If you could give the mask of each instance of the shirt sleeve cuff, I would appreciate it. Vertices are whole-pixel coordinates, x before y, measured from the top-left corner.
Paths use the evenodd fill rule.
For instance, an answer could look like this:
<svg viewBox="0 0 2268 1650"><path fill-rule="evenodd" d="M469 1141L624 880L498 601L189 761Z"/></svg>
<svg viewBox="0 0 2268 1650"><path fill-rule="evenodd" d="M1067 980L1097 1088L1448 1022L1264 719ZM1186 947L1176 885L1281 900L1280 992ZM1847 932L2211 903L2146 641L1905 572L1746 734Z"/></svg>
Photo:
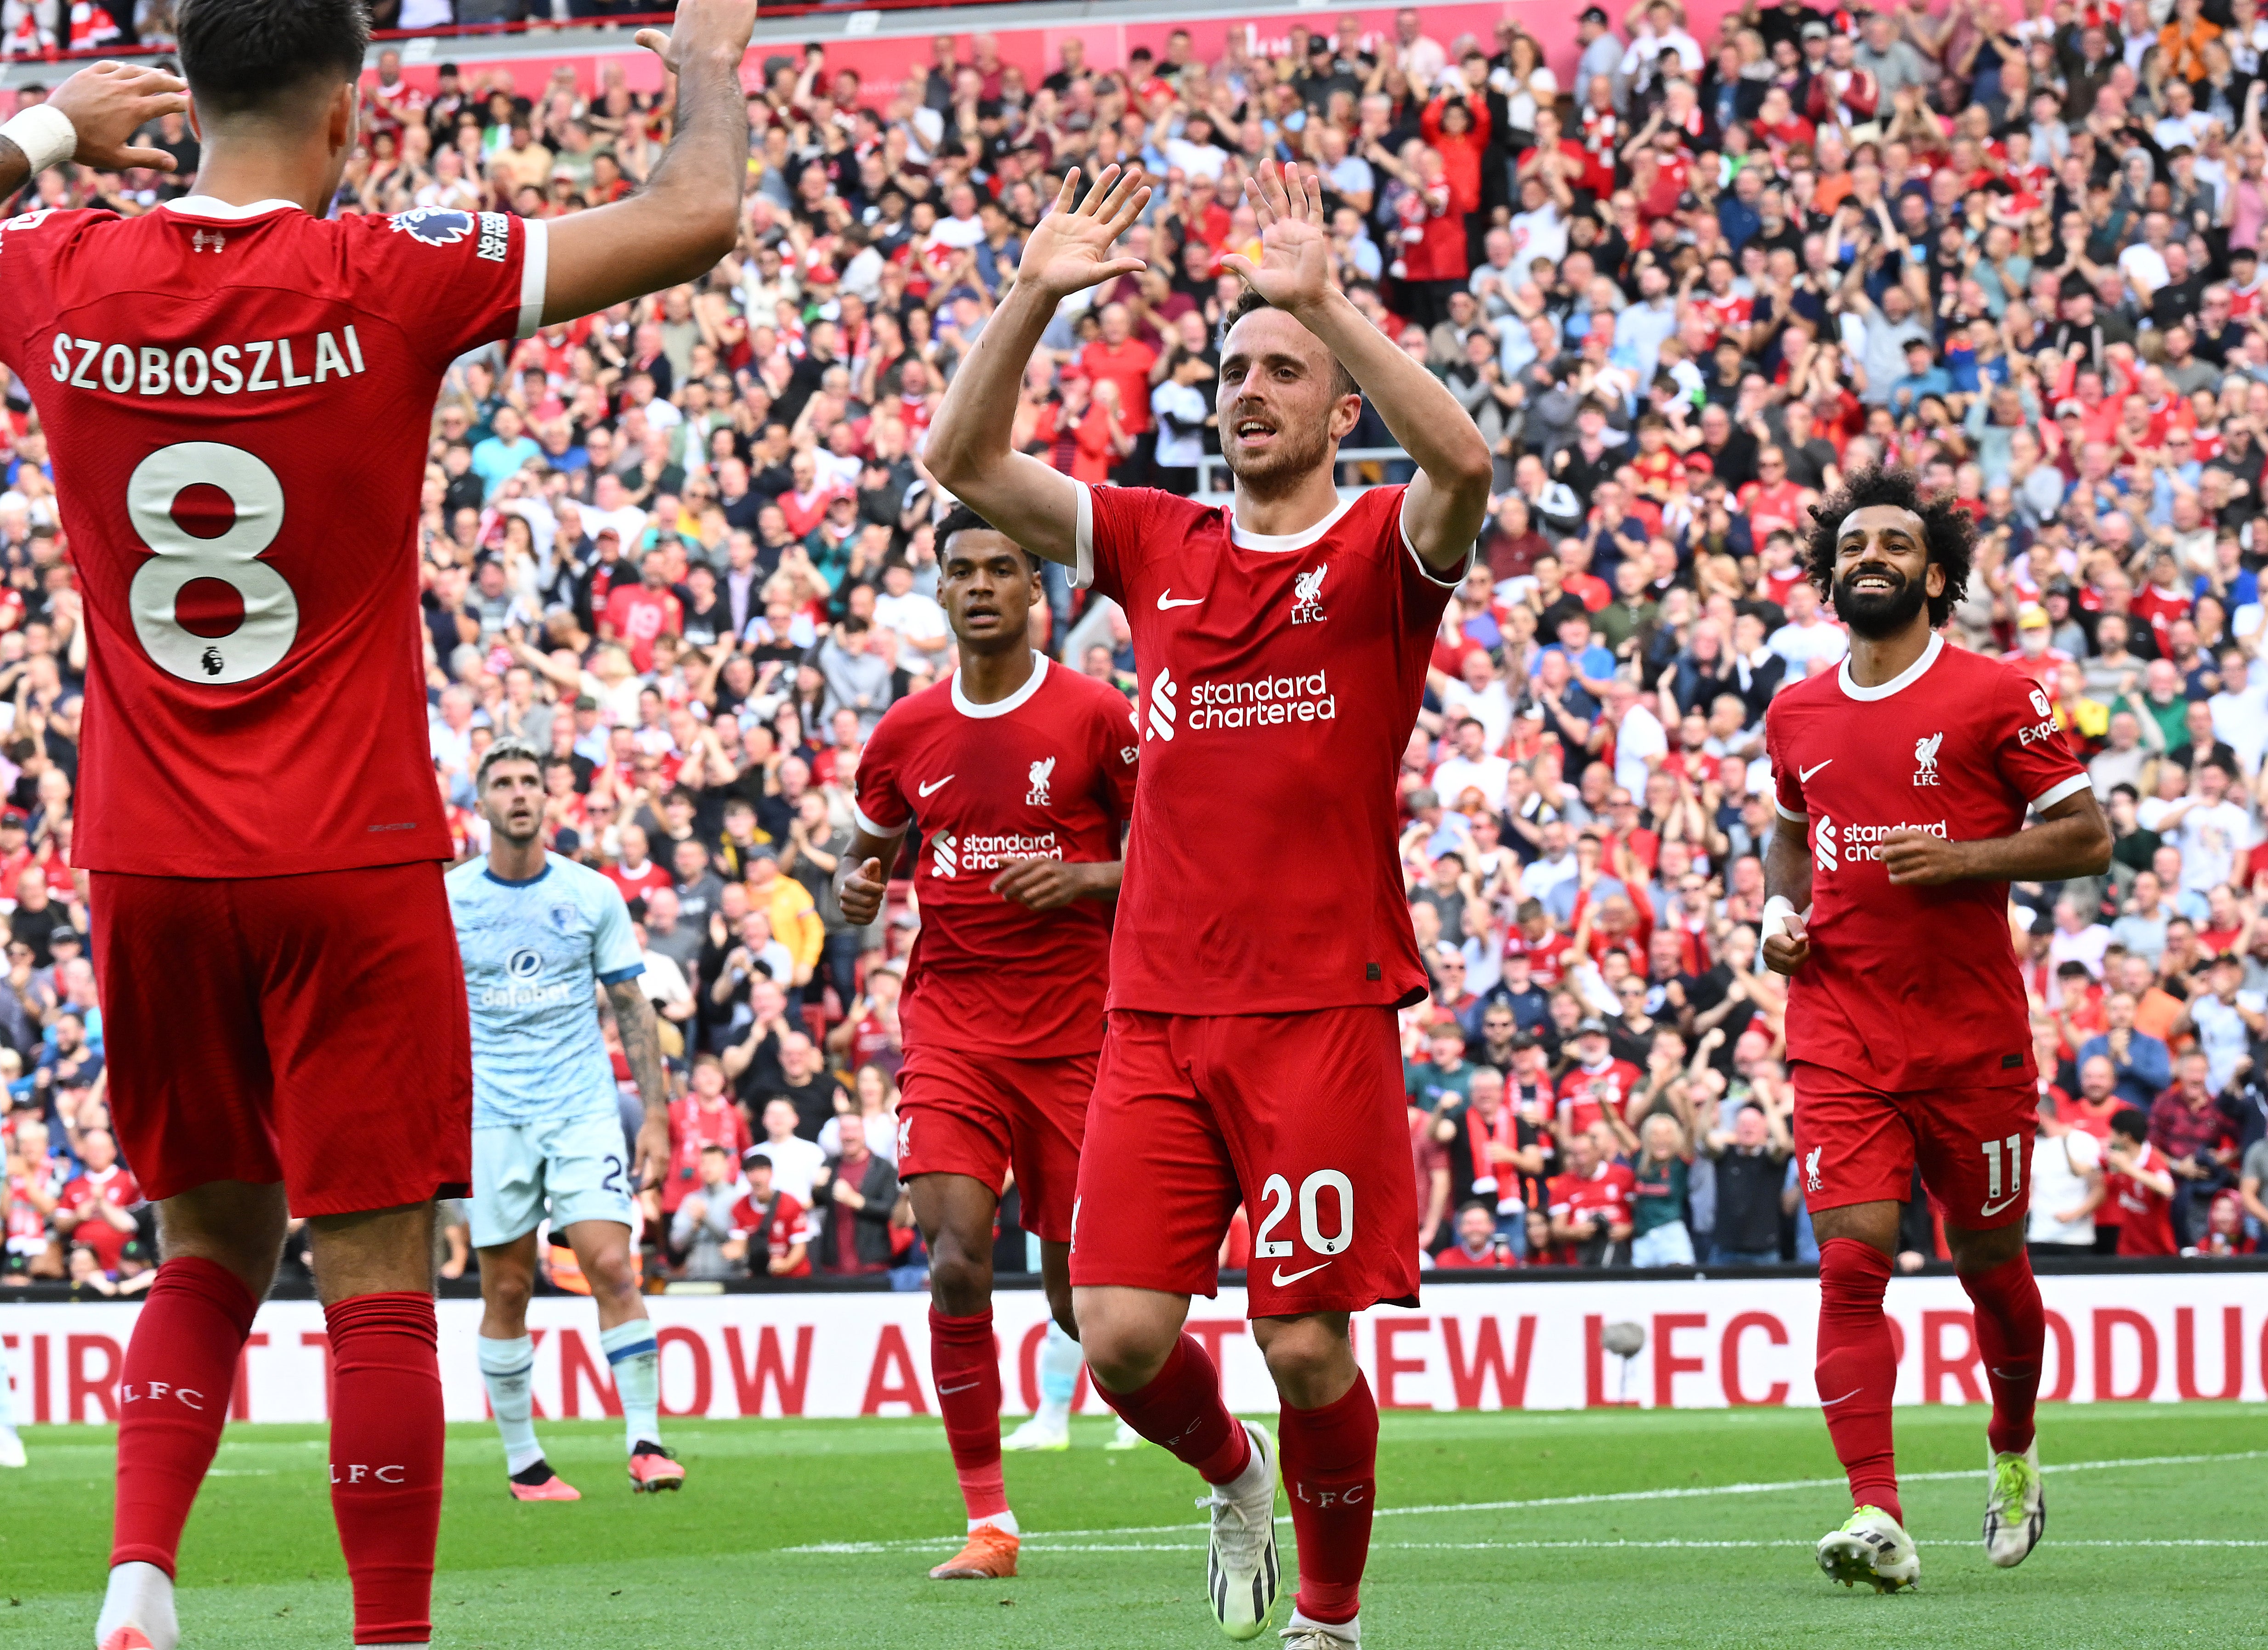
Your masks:
<svg viewBox="0 0 2268 1650"><path fill-rule="evenodd" d="M2091 781L2086 774L2074 774L2031 799L2030 806L2035 810L2043 810L2090 786Z"/></svg>
<svg viewBox="0 0 2268 1650"><path fill-rule="evenodd" d="M1774 802L1775 808L1779 817L1793 823L1802 824L1808 823L1808 814L1790 810L1775 797Z"/></svg>
<svg viewBox="0 0 2268 1650"><path fill-rule="evenodd" d="M519 319L515 337L523 340L532 336L540 328L547 296L548 276L548 224L541 219L522 219L523 257Z"/></svg>
<svg viewBox="0 0 2268 1650"><path fill-rule="evenodd" d="M1094 576L1094 524L1092 488L1088 484L1075 480L1077 503L1075 538L1076 559L1071 581L1073 589L1092 588Z"/></svg>
<svg viewBox="0 0 2268 1650"><path fill-rule="evenodd" d="M599 979L602 985L610 986L644 974L646 971L644 963L640 962L630 965L600 973Z"/></svg>
<svg viewBox="0 0 2268 1650"><path fill-rule="evenodd" d="M909 821L892 828L872 820L854 801L852 805L855 820L862 831L870 835L881 839L895 839L905 834Z"/></svg>
<svg viewBox="0 0 2268 1650"><path fill-rule="evenodd" d="M1432 567L1417 550L1407 530L1406 517L1408 497L1406 489L1401 512L1397 517L1397 530L1404 546L1422 576L1436 585L1454 590L1461 586L1471 569L1477 551L1477 539L1468 550L1463 559L1452 572L1444 572Z"/></svg>

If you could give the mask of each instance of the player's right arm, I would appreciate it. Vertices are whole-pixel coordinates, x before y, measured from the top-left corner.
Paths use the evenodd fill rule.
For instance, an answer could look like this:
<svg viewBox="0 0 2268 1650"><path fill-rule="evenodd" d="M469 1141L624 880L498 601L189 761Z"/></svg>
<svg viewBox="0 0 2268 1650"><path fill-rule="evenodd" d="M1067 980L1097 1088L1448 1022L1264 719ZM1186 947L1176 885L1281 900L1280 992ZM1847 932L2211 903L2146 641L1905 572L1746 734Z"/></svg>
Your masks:
<svg viewBox="0 0 2268 1650"><path fill-rule="evenodd" d="M672 31L640 30L636 42L655 52L677 81L677 98L671 141L644 187L624 200L550 222L542 319L545 325L564 322L704 275L732 252L738 239L749 128L740 71L757 14L756 0L679 0Z"/></svg>
<svg viewBox="0 0 2268 1650"><path fill-rule="evenodd" d="M877 919L886 893L888 876L904 838L904 831L880 836L861 825L840 858L835 876L836 893L846 920L855 927L866 927Z"/></svg>
<svg viewBox="0 0 2268 1650"><path fill-rule="evenodd" d="M1026 241L1015 283L954 375L930 429L923 459L940 486L1020 544L1058 564L1075 565L1081 495L1079 483L1038 459L1012 451L1012 430L1023 373L1062 300L1072 293L1146 267L1138 257L1112 255L1113 245L1145 208L1151 193L1137 167L1124 171L1105 166L1082 201L1076 197L1079 172L1070 170L1053 207Z"/></svg>
<svg viewBox="0 0 2268 1650"><path fill-rule="evenodd" d="M184 81L160 70L101 61L70 76L40 105L15 117L32 122L11 132L0 128L0 199L14 194L30 180L47 158L31 156L18 137L52 154L60 147L62 135L53 118L60 115L76 136L75 146L55 156L106 172L146 167L168 173L175 169L174 158L167 151L132 144L133 134L164 114L187 113ZM37 114L37 106L54 112L49 116Z"/></svg>

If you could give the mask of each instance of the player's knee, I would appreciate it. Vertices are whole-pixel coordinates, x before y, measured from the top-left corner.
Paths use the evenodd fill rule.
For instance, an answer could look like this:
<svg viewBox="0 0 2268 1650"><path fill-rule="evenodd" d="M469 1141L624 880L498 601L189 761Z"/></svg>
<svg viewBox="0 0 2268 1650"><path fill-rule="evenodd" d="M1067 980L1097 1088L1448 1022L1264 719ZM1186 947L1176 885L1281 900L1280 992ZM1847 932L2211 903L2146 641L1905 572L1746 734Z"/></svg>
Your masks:
<svg viewBox="0 0 2268 1650"><path fill-rule="evenodd" d="M639 1294L637 1277L626 1243L604 1246L592 1255L583 1269L595 1295L615 1300L635 1297Z"/></svg>
<svg viewBox="0 0 2268 1650"><path fill-rule="evenodd" d="M1343 1388L1345 1375L1353 1363L1352 1349L1343 1323L1329 1317L1306 1317L1256 1326L1256 1334L1276 1385L1290 1401L1307 1408L1300 1395L1336 1386Z"/></svg>
<svg viewBox="0 0 2268 1650"><path fill-rule="evenodd" d="M1138 1314L1118 1314L1090 1304L1077 1318L1075 1331L1095 1380L1108 1391L1128 1394L1147 1385L1163 1368L1179 1338L1179 1324L1154 1322Z"/></svg>
<svg viewBox="0 0 2268 1650"><path fill-rule="evenodd" d="M523 1318L533 1291L531 1277L516 1268L492 1264L486 1269L483 1279L483 1294L490 1306L497 1311L518 1319Z"/></svg>
<svg viewBox="0 0 2268 1650"><path fill-rule="evenodd" d="M932 1297L939 1310L949 1316L968 1316L983 1310L991 1299L992 1272L989 1256L974 1254L961 1245L941 1236L931 1257L930 1279Z"/></svg>

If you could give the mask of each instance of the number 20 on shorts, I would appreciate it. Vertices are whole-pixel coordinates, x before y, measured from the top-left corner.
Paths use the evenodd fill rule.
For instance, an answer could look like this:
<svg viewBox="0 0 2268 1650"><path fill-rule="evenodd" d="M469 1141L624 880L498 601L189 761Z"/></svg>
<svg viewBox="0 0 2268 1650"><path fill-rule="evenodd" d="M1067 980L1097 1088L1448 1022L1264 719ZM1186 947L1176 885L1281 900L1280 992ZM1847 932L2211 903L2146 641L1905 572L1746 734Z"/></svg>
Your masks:
<svg viewBox="0 0 2268 1650"><path fill-rule="evenodd" d="M1315 1170L1303 1180L1297 1193L1300 1236L1311 1252L1333 1258L1350 1247L1354 1232L1353 1191L1350 1178L1341 1171L1329 1169ZM1255 1235L1255 1258L1273 1260L1291 1257L1296 1250L1292 1242L1270 1236L1291 1211L1294 1195L1285 1176L1271 1174L1263 1186L1263 1198L1269 1209ZM1320 1196L1326 1190L1335 1194L1336 1229L1327 1236L1321 1228Z"/></svg>

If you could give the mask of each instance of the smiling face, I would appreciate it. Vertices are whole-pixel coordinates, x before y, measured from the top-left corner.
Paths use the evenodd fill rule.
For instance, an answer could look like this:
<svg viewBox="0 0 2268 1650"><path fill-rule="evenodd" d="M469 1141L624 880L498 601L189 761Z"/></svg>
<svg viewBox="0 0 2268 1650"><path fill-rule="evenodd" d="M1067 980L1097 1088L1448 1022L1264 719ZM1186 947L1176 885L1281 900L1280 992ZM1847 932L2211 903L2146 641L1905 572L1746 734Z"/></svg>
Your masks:
<svg viewBox="0 0 2268 1650"><path fill-rule="evenodd" d="M1926 599L1944 592L1945 570L1930 561L1924 523L1916 513L1896 506L1878 505L1854 510L1845 519L1838 535L1832 593L1837 613L1851 629L1869 640L1885 640L1906 630L1923 612Z"/></svg>
<svg viewBox="0 0 2268 1650"><path fill-rule="evenodd" d="M1240 483L1271 491L1290 489L1314 470L1329 463L1331 451L1352 429L1360 409L1360 395L1342 390L1342 370L1322 341L1289 314L1271 308L1251 312L1235 323L1226 341L1216 397L1225 459Z"/></svg>

